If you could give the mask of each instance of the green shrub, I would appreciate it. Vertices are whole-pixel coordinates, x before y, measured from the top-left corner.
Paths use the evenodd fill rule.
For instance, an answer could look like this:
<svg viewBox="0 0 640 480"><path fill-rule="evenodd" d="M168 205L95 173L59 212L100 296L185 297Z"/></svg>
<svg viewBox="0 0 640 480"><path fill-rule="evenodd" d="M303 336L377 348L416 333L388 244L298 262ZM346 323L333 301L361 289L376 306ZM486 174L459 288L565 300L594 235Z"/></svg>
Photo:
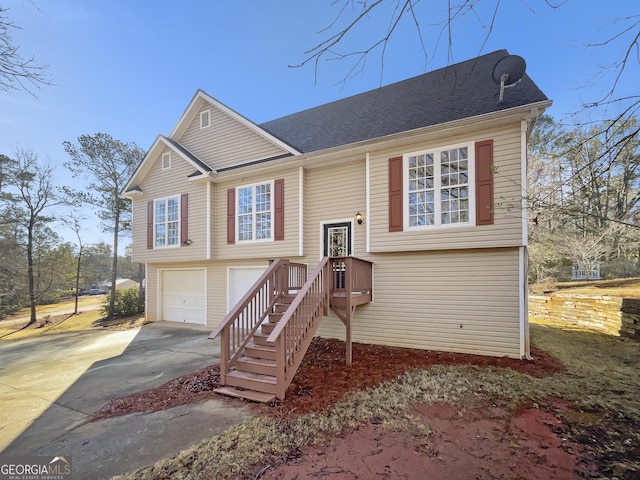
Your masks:
<svg viewBox="0 0 640 480"><path fill-rule="evenodd" d="M18 312L22 305L20 304L13 303L9 304L1 303L0 301L0 319L1 319L8 315L12 315Z"/></svg>
<svg viewBox="0 0 640 480"><path fill-rule="evenodd" d="M115 291L115 299L113 317L125 317L139 314L144 311L144 303L139 301L139 289L135 287L132 287L124 290L120 289ZM108 316L109 312L109 295L107 295L103 307L103 313Z"/></svg>
<svg viewBox="0 0 640 480"><path fill-rule="evenodd" d="M54 292L48 292L40 296L38 303L40 305L48 305L60 303L61 297L60 293Z"/></svg>

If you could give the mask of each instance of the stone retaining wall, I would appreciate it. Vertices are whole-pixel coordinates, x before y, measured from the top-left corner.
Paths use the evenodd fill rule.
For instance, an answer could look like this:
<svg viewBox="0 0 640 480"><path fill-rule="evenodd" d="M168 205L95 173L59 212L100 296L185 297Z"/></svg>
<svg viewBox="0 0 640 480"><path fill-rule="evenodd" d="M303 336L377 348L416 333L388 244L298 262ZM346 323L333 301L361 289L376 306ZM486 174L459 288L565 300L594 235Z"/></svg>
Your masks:
<svg viewBox="0 0 640 480"><path fill-rule="evenodd" d="M533 319L567 323L569 325L594 329L613 335L640 336L640 299L625 298L602 295L592 295L572 293L559 291L548 295L529 295L529 316Z"/></svg>

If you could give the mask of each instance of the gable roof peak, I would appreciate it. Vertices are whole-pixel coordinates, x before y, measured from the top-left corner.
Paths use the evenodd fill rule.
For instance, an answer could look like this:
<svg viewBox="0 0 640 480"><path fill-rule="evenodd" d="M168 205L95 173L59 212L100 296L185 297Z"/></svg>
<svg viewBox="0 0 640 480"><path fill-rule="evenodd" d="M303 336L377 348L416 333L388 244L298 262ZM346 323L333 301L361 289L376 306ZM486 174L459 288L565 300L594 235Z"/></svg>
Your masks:
<svg viewBox="0 0 640 480"><path fill-rule="evenodd" d="M205 102L215 108L227 115L267 140L293 155L302 153L280 138L266 131L250 120L220 101L210 95L200 88L198 88L192 99L180 118L170 133L168 137L177 141L184 133L195 116L201 109L201 102Z"/></svg>

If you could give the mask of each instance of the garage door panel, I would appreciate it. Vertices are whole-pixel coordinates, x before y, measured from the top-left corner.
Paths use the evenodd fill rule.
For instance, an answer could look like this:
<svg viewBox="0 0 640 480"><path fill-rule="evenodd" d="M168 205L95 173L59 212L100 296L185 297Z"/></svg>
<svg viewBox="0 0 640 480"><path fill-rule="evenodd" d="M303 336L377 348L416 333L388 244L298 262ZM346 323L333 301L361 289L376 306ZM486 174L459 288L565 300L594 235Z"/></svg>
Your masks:
<svg viewBox="0 0 640 480"><path fill-rule="evenodd" d="M166 321L189 323L206 324L205 303L206 305L205 279L204 270L167 270L162 273L163 278L162 285L162 319Z"/></svg>
<svg viewBox="0 0 640 480"><path fill-rule="evenodd" d="M234 307L237 303L254 284L267 268L265 267L230 267L228 273L228 310Z"/></svg>

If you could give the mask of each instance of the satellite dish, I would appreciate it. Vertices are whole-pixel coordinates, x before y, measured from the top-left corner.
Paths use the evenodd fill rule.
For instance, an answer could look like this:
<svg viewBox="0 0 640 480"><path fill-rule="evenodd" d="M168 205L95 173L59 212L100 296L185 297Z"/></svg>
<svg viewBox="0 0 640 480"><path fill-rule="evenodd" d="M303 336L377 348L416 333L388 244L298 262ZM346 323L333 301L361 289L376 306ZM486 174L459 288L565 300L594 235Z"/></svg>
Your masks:
<svg viewBox="0 0 640 480"><path fill-rule="evenodd" d="M509 55L499 60L494 66L492 74L493 81L500 86L500 94L498 103L502 103L504 94L504 89L515 86L523 78L526 68L526 63L524 59L517 55Z"/></svg>

